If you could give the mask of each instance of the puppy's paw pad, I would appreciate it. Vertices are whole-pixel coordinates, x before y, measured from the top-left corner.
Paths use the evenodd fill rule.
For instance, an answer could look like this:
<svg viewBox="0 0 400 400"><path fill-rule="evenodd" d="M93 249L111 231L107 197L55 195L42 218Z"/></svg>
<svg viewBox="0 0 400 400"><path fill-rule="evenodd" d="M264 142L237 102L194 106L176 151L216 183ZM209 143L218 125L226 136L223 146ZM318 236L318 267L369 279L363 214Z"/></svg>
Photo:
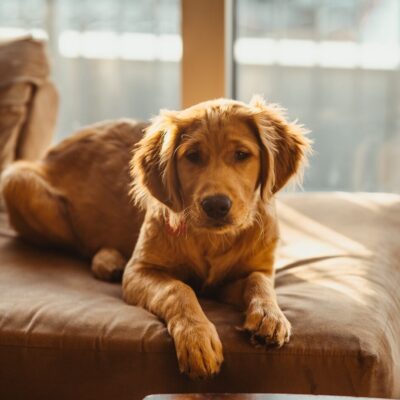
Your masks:
<svg viewBox="0 0 400 400"><path fill-rule="evenodd" d="M122 279L123 272L127 261L125 259L117 250L109 248L101 248L95 255L92 260L91 269L94 276L98 279L107 281L112 282L120 282Z"/></svg>

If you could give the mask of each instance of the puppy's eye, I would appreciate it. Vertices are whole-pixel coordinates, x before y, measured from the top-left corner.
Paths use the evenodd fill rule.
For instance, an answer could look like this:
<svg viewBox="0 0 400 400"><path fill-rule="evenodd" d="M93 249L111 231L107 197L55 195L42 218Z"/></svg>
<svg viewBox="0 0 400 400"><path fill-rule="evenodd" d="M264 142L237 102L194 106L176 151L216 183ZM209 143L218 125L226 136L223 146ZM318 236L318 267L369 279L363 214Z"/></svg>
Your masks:
<svg viewBox="0 0 400 400"><path fill-rule="evenodd" d="M189 150L185 155L185 156L191 163L195 164L199 164L201 161L201 154L199 150Z"/></svg>
<svg viewBox="0 0 400 400"><path fill-rule="evenodd" d="M246 151L241 150L237 150L236 152L235 150L235 160L241 162L239 161L243 161L247 159L251 156L251 153L250 153Z"/></svg>

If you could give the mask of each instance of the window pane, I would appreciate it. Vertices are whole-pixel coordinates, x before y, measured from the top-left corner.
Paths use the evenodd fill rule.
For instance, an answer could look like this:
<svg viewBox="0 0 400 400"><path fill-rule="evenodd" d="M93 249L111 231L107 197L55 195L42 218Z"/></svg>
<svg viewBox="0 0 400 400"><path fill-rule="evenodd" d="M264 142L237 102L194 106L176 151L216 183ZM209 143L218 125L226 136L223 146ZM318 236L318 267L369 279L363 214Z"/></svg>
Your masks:
<svg viewBox="0 0 400 400"><path fill-rule="evenodd" d="M53 75L61 96L61 106L58 126L57 141L82 125L106 119L126 117L141 119L147 119L158 113L160 108L178 108L180 103L180 64L182 49L180 30L180 0L0 0L0 34L15 33L29 31L40 37L48 36L53 69Z"/></svg>
<svg viewBox="0 0 400 400"><path fill-rule="evenodd" d="M399 28L400 4L397 0L236 0L237 36L233 47L237 73L236 85L238 98L247 102L253 93L263 93L268 101L279 103L287 108L290 118L299 120L312 130L315 152L305 177L304 188L311 190L355 190L400 192L400 172L399 95L400 32Z"/></svg>

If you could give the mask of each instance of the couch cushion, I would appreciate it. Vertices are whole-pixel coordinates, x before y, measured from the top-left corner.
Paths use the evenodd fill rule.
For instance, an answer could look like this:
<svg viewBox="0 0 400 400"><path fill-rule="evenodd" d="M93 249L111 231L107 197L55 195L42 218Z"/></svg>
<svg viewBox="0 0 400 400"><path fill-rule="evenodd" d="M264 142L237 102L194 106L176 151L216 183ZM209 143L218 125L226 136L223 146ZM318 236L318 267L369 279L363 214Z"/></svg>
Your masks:
<svg viewBox="0 0 400 400"><path fill-rule="evenodd" d="M293 325L294 334L291 342L280 350L251 347L245 336L234 327L241 325L243 316L232 307L207 300L201 300L206 313L216 325L224 346L225 360L221 373L215 379L195 382L179 374L172 341L163 323L147 311L122 303L120 285L101 282L92 278L87 263L60 252L41 250L20 242L3 224L0 235L0 398L117 399L137 399L149 393L178 392L279 392L391 397L400 396L400 295L400 196L379 194L312 194L283 195L278 204L282 235L276 283L280 305Z"/></svg>

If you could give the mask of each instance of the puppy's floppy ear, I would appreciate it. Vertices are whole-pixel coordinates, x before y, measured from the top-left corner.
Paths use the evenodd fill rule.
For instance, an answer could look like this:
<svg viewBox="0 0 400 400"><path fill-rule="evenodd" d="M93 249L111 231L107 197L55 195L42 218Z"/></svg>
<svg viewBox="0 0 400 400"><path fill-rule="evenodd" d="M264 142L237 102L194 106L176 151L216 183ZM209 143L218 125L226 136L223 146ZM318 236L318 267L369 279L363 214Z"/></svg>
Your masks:
<svg viewBox="0 0 400 400"><path fill-rule="evenodd" d="M174 118L174 112L170 111L162 110L159 116L154 119L151 124L145 131L144 137L136 145L131 163L131 175L133 179L133 183L131 192L137 204L145 208L149 197L153 197L175 212L179 212L183 210L183 205L176 165L175 152L180 140L180 128L177 122Z"/></svg>
<svg viewBox="0 0 400 400"><path fill-rule="evenodd" d="M261 154L260 183L262 196L265 198L279 191L288 181L293 176L299 173L302 166L306 163L308 154L311 150L311 141L305 136L308 132L303 126L286 120L284 110L276 105L266 105L262 97L258 96L253 96L250 105L253 113L253 117L258 131Z"/></svg>

